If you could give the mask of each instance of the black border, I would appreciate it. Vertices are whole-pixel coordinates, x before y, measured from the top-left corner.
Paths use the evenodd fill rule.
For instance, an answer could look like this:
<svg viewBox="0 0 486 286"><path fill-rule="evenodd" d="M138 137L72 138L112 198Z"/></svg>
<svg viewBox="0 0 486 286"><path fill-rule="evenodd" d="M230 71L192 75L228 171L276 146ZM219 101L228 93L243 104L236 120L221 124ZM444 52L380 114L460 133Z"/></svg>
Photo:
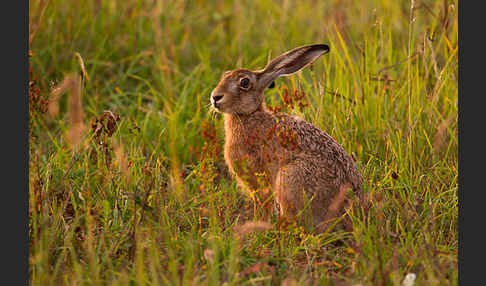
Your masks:
<svg viewBox="0 0 486 286"><path fill-rule="evenodd" d="M484 36L484 14L482 7L470 5L466 6L462 0L458 0L458 27L459 51L458 84L459 91L458 100L458 198L459 202L458 221L458 265L459 285L485 285L485 241L483 233L484 225L483 218L485 217L484 182L485 160L484 151L486 145L482 138L486 130L484 126L484 105L480 101L484 96L484 54L484 47L481 43ZM482 2L467 1L466 3L470 4Z"/></svg>
<svg viewBox="0 0 486 286"><path fill-rule="evenodd" d="M29 5L29 1L6 1L2 3L0 26L3 32L2 37L1 54L2 60L1 77L2 87L0 121L2 125L2 148L1 173L2 205L0 213L3 219L4 224L0 231L2 240L1 247L3 264L1 282L7 285L29 285L29 274L28 261L29 257L28 238L28 114L28 37Z"/></svg>

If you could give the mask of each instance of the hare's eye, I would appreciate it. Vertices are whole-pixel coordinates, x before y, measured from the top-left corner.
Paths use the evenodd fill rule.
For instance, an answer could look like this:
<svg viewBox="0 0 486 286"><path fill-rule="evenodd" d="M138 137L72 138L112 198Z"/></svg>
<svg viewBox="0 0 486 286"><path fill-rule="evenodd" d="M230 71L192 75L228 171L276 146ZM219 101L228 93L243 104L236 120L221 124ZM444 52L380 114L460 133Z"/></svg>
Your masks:
<svg viewBox="0 0 486 286"><path fill-rule="evenodd" d="M247 88L249 87L249 80L248 78L244 78L240 80L240 85L241 87L246 89Z"/></svg>

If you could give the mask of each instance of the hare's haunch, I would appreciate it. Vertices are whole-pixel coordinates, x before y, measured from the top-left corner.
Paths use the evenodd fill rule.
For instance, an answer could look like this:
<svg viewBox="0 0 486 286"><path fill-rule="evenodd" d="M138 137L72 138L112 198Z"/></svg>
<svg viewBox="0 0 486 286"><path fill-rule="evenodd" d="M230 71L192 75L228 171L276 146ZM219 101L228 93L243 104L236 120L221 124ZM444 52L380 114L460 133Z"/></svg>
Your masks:
<svg viewBox="0 0 486 286"><path fill-rule="evenodd" d="M224 157L231 173L236 175L239 185L251 191L259 190L258 200L268 212L273 197L277 201L282 217L295 219L299 217L315 226L341 213L347 204L347 191L352 190L360 199L362 195L362 179L354 161L333 138L310 123L290 115L270 113L264 106L264 90L273 84L274 80L280 76L293 74L311 63L321 55L330 51L327 45L320 44L300 47L287 52L272 60L263 70L255 71L240 69L225 72L216 88L212 91L210 100L213 107L224 114L225 145L224 150Z"/></svg>

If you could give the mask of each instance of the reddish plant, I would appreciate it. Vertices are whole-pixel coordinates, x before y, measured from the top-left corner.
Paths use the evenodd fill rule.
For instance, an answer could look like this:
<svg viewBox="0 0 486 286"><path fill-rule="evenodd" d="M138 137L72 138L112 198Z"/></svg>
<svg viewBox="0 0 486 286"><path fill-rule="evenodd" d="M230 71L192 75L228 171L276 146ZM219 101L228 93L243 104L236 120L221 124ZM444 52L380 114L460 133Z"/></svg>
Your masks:
<svg viewBox="0 0 486 286"><path fill-rule="evenodd" d="M48 99L42 96L40 88L37 86L38 81L38 77L33 74L32 68L29 68L29 87L28 91L29 105L29 117L33 118L39 115L39 114L43 114L47 112L48 108Z"/></svg>
<svg viewBox="0 0 486 286"><path fill-rule="evenodd" d="M294 90L290 93L287 86L284 86L281 96L283 103L280 107L279 105L273 106L267 106L267 109L273 113L281 113L282 111L287 112L293 109L298 106L300 109L304 109L305 107L310 106L306 99L306 95L304 91Z"/></svg>

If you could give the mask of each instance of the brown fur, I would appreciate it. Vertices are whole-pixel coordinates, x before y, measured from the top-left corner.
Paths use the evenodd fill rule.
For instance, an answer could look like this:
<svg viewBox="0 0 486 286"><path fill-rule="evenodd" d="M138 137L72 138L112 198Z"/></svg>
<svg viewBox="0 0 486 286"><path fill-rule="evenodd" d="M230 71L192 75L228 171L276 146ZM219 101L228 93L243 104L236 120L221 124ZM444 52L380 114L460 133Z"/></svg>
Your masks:
<svg viewBox="0 0 486 286"><path fill-rule="evenodd" d="M312 45L298 48L280 56L268 64L264 70L255 72L243 69L224 73L220 83L212 92L212 96L221 96L217 102L212 98L211 102L220 111L224 113L224 122L225 138L224 157L231 173L236 175L239 185L252 192L260 190L255 199L266 209L270 208L273 195L280 208L280 216L297 220L299 216L301 222L309 222L314 226L333 216L341 214L346 204L344 190L352 189L361 199L362 195L362 179L353 160L333 138L313 125L299 118L284 114L273 114L266 110L263 100L263 91L276 77L292 73L306 66L323 53L328 51L328 47L323 45ZM250 84L248 88L241 87L240 80L245 77L249 79Z"/></svg>

